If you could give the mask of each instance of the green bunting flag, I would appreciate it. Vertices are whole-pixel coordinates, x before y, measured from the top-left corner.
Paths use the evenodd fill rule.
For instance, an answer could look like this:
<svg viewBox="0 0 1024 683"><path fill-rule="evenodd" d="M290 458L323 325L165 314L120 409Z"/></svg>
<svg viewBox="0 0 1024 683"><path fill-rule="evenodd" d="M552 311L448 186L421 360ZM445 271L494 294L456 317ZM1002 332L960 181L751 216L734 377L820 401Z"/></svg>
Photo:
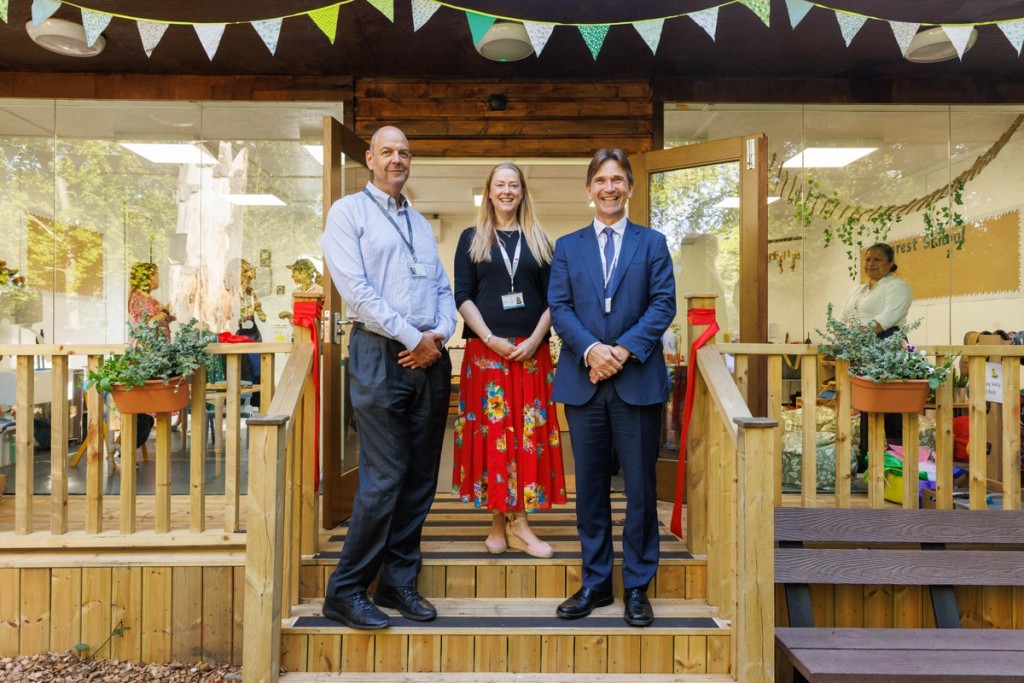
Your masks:
<svg viewBox="0 0 1024 683"><path fill-rule="evenodd" d="M755 13L763 22L766 26L770 26L770 0L741 0L739 2Z"/></svg>
<svg viewBox="0 0 1024 683"><path fill-rule="evenodd" d="M309 16L328 38L331 44L334 44L337 31L337 25L340 5L334 5L327 7L318 9L308 12Z"/></svg>
<svg viewBox="0 0 1024 683"><path fill-rule="evenodd" d="M583 25L578 27L591 53L594 60L596 60L609 30L609 25Z"/></svg>
<svg viewBox="0 0 1024 683"><path fill-rule="evenodd" d="M383 14L392 22L394 22L394 4L393 0L367 0L371 5L377 9Z"/></svg>
<svg viewBox="0 0 1024 683"><path fill-rule="evenodd" d="M478 45L486 33L495 22L497 17L480 14L466 10L465 14L472 34L473 45Z"/></svg>

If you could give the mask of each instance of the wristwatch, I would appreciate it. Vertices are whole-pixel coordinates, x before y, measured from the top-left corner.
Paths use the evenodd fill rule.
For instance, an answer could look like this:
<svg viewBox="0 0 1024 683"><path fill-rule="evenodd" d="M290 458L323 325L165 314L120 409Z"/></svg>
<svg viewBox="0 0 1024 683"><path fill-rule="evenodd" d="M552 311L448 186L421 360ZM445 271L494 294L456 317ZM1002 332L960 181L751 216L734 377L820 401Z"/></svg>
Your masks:
<svg viewBox="0 0 1024 683"><path fill-rule="evenodd" d="M493 333L489 333L489 334L485 336L482 340L485 345L486 345L493 336Z"/></svg>

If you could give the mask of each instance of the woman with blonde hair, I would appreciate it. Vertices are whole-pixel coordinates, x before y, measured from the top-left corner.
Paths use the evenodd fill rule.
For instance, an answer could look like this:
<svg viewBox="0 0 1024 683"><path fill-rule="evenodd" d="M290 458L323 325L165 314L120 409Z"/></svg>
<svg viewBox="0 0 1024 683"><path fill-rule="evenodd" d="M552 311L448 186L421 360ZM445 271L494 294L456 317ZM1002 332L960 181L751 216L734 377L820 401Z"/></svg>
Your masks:
<svg viewBox="0 0 1024 683"><path fill-rule="evenodd" d="M523 173L514 163L501 163L489 173L476 224L462 232L456 252L454 270L456 305L465 322L463 336L467 340L460 378L459 416L456 422L453 479L453 491L461 500L492 511L491 530L484 543L489 553L499 554L511 547L537 557L552 557L552 547L539 539L527 523L526 514L567 502L559 427L554 403L550 399L553 371L548 340L551 323L547 303L547 286L554 245L537 220Z"/></svg>
<svg viewBox="0 0 1024 683"><path fill-rule="evenodd" d="M158 323L169 340L171 336L169 324L176 319L169 311L167 307L159 303L156 298L152 296L151 292L159 287L159 272L156 264L148 262L135 262L131 268L129 282L131 291L128 302L128 313L133 323L137 324L142 321L144 317L149 321Z"/></svg>

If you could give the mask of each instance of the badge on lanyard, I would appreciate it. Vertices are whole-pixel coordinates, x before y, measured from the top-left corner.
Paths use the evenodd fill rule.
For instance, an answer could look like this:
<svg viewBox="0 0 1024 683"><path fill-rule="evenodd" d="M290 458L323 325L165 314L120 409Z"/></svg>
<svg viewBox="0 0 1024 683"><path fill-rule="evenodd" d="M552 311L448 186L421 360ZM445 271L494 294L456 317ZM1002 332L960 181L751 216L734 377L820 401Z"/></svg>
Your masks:
<svg viewBox="0 0 1024 683"><path fill-rule="evenodd" d="M502 304L504 310L508 310L522 308L525 306L523 295L521 292L511 292L502 296Z"/></svg>
<svg viewBox="0 0 1024 683"><path fill-rule="evenodd" d="M611 313L612 305L612 298L607 296L604 300L605 313Z"/></svg>
<svg viewBox="0 0 1024 683"><path fill-rule="evenodd" d="M427 278L427 269L425 264L417 262L409 263L409 270L413 278Z"/></svg>

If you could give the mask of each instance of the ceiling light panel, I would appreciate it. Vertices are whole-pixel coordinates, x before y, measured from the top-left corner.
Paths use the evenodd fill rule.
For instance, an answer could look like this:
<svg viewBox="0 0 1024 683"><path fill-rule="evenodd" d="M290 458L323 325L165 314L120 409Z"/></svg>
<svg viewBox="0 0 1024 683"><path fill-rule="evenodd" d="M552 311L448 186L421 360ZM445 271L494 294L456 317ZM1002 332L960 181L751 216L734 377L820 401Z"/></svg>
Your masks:
<svg viewBox="0 0 1024 683"><path fill-rule="evenodd" d="M831 148L809 147L783 163L783 167L790 168L842 168L867 155L877 150L877 147L835 147Z"/></svg>

